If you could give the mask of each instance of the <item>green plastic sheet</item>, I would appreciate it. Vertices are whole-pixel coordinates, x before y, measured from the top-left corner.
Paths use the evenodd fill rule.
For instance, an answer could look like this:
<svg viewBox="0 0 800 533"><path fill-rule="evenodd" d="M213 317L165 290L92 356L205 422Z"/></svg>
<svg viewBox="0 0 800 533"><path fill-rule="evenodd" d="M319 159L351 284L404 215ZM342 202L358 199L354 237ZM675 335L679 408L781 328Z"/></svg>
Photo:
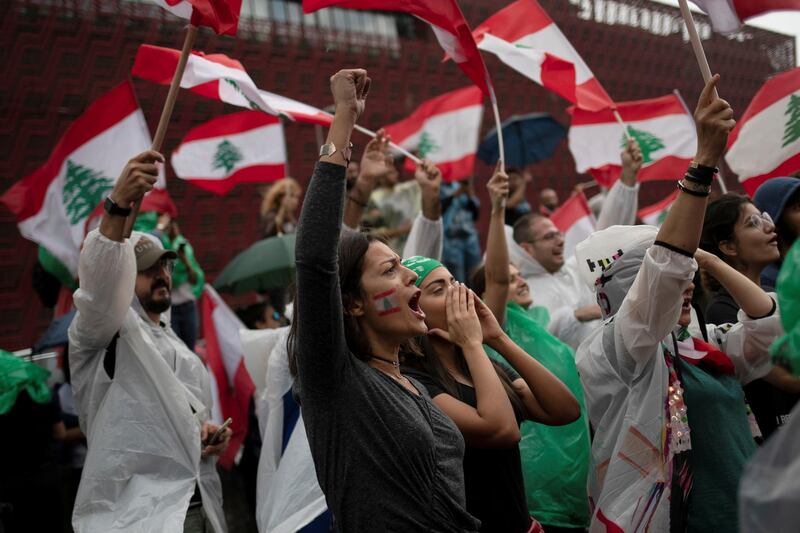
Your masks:
<svg viewBox="0 0 800 533"><path fill-rule="evenodd" d="M506 330L511 339L561 380L580 402L582 414L578 420L565 426L549 426L529 421L523 423L520 447L528 508L531 515L544 525L577 528L588 527L590 516L587 492L587 480L590 458L590 440L582 387L572 349L545 330L549 316L545 308L537 307L527 310L512 302L507 307ZM490 348L485 348L490 357L502 361L502 357Z"/></svg>
<svg viewBox="0 0 800 533"><path fill-rule="evenodd" d="M41 404L48 403L51 399L51 391L46 382L51 372L30 362L24 360L4 350L0 350L0 416L8 413L15 404L19 392L25 390L33 401Z"/></svg>
<svg viewBox="0 0 800 533"><path fill-rule="evenodd" d="M777 292L780 309L781 319L785 334L776 340L771 347L770 352L775 362L787 368L795 375L800 376L800 239L798 239L790 249L782 265L777 281Z"/></svg>

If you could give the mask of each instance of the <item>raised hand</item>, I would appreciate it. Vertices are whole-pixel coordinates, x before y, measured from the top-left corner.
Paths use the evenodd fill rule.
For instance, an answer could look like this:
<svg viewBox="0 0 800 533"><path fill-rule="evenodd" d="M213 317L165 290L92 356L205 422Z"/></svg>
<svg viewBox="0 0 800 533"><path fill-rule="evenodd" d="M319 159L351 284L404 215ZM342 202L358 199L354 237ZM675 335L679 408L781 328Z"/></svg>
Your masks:
<svg viewBox="0 0 800 533"><path fill-rule="evenodd" d="M635 139L631 138L627 140L626 145L621 153L622 167L621 178L626 185L633 186L636 181L636 177L643 163L643 156L638 143Z"/></svg>
<svg viewBox="0 0 800 533"><path fill-rule="evenodd" d="M387 175L391 169L393 161L388 154L388 146L391 138L385 134L385 130L381 129L376 132L375 137L369 141L365 148L360 164L360 168L359 175L357 179L357 186L364 189L367 195L374 189L379 179Z"/></svg>
<svg viewBox="0 0 800 533"><path fill-rule="evenodd" d="M120 207L127 208L143 197L144 194L152 189L158 178L158 169L157 162L164 163L164 157L156 151L148 150L132 158L125 166L110 196Z"/></svg>
<svg viewBox="0 0 800 533"><path fill-rule="evenodd" d="M715 167L726 147L729 134L737 122L733 119L734 113L728 102L723 99L714 96L714 91L720 79L719 74L715 74L707 83L700 95L694 115L698 137L696 162L703 166Z"/></svg>
<svg viewBox="0 0 800 533"><path fill-rule="evenodd" d="M500 171L499 162L493 175L487 183L487 187L491 201L492 209L495 210L502 208L509 195L510 185L509 176L505 173Z"/></svg>
<svg viewBox="0 0 800 533"><path fill-rule="evenodd" d="M442 179L440 170L429 160L425 159L418 163L415 172L414 176L417 182L423 190L436 190L437 198Z"/></svg>
<svg viewBox="0 0 800 533"><path fill-rule="evenodd" d="M367 71L363 69L344 69L339 71L330 78L331 91L336 109L336 113L348 113L354 122L355 122L364 110L367 95L369 91L371 80L367 75Z"/></svg>

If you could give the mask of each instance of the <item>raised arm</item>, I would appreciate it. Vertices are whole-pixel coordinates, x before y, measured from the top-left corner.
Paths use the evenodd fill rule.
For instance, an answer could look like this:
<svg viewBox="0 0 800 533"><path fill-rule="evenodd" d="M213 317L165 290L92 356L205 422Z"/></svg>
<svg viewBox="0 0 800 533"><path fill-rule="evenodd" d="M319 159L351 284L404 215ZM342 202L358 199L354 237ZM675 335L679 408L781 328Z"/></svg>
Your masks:
<svg viewBox="0 0 800 533"><path fill-rule="evenodd" d="M441 204L440 197L441 173L438 168L426 159L418 165L415 174L415 178L420 187L421 195L422 212L415 218L403 249L402 257L420 256L433 258L440 260L442 256L443 240L443 224L441 218Z"/></svg>
<svg viewBox="0 0 800 533"><path fill-rule="evenodd" d="M505 206L509 193L509 178L505 173L500 171L498 167L487 185L491 203L491 209L489 227L487 235L487 242L485 262L485 291L482 299L501 325L505 323L507 297L510 283L509 256L504 227L505 213Z"/></svg>
<svg viewBox="0 0 800 533"><path fill-rule="evenodd" d="M345 170L349 154L350 135L358 117L363 110L369 83L365 70L341 70L330 79L331 89L336 106L334 118L325 144L332 144L337 151L321 157L310 182L301 213L296 240L297 302L295 314L297 325L296 349L297 365L302 392L313 391L328 391L339 385L349 357L344 336L341 295L338 278L338 260L337 253L342 217L345 183Z"/></svg>
<svg viewBox="0 0 800 533"><path fill-rule="evenodd" d="M637 176L643 162L643 158L638 144L634 139L630 139L621 153L622 169L620 178L611 188L603 204L597 223L597 229L601 230L614 225L635 225L637 215L639 186L636 181Z"/></svg>
<svg viewBox="0 0 800 533"><path fill-rule="evenodd" d="M701 166L687 171L687 175L679 184L679 193L656 237L655 245L647 252L640 270L621 307L615 322L615 328L620 331L627 350L637 362L642 362L653 353L653 349L676 325L680 312L682 292L688 287L696 267L693 257L698 246L704 218L708 194L715 167L725 148L728 136L735 124L732 110L727 102L713 95L720 76L715 75L703 89L694 115L698 134L698 147L694 162Z"/></svg>
<svg viewBox="0 0 800 533"><path fill-rule="evenodd" d="M388 144L391 138L385 134L384 130L380 129L376 133L375 137L369 141L364 150L359 168L359 173L353 187L347 194L344 210L344 224L351 229L358 229L364 212L367 207L369 199L379 179L387 175L393 164L391 157L388 153Z"/></svg>
<svg viewBox="0 0 800 533"><path fill-rule="evenodd" d="M133 299L137 272L134 251L135 242L123 237L126 216L104 213L99 229L89 233L80 254L79 273L80 286L73 297L78 313L70 329L70 341L74 349L70 354L72 361L80 358L76 352L85 350L89 352L106 347L112 338L119 330ZM158 177L157 161L163 162L163 155L153 151L145 151L128 162L109 197L122 209L127 209L153 187Z"/></svg>

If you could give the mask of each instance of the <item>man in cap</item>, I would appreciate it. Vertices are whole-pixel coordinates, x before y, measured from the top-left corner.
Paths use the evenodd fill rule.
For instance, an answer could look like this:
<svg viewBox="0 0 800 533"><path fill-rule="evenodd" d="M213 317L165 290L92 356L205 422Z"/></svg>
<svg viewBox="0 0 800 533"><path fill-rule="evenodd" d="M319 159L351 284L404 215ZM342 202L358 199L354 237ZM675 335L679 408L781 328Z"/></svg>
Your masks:
<svg viewBox="0 0 800 533"><path fill-rule="evenodd" d="M226 532L220 482L216 470L216 457L226 448L231 433L229 429L212 438L219 427L209 422L212 402L209 375L201 360L186 347L169 327L171 272L176 253L164 249L156 237L137 233L125 239L124 225L131 208L155 184L162 155L149 150L129 161L105 203L105 213L98 230L88 233L81 252L79 270L80 286L73 297L78 312L69 330L71 377L80 424L88 439L88 452L73 514L74 531L157 531L167 533L198 532Z"/></svg>

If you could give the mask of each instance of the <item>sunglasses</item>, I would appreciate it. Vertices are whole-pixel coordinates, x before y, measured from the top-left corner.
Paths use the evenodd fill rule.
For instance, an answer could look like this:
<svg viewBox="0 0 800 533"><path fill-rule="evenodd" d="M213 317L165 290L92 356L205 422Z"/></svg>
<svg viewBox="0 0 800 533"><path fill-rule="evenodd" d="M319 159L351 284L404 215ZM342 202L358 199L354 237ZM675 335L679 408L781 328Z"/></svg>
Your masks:
<svg viewBox="0 0 800 533"><path fill-rule="evenodd" d="M167 271L171 275L174 269L175 262L173 259L165 258L160 258L159 260L148 268L139 273L152 277L160 273L162 269Z"/></svg>
<svg viewBox="0 0 800 533"><path fill-rule="evenodd" d="M531 240L530 243L533 243L539 241L551 241L563 237L563 233L560 231L550 231L540 238Z"/></svg>

